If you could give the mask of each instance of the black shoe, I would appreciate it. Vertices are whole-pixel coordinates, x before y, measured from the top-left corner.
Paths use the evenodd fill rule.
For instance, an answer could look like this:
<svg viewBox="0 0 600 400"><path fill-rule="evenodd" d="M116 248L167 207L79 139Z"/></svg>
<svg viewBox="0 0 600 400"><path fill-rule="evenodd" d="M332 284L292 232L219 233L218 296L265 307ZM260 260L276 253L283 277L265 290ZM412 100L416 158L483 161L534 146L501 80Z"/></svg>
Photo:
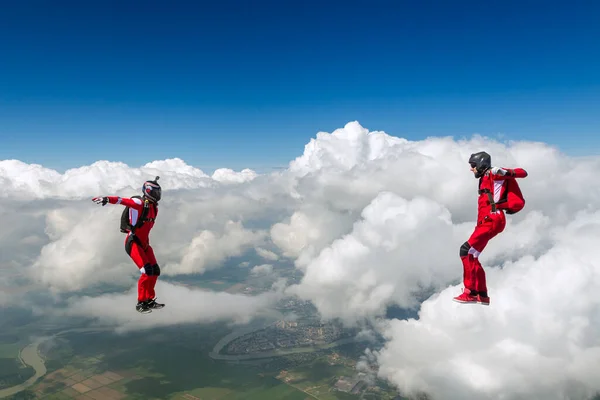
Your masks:
<svg viewBox="0 0 600 400"><path fill-rule="evenodd" d="M151 309L160 309L164 307L165 305L166 304L157 303L156 298L148 301L148 307Z"/></svg>
<svg viewBox="0 0 600 400"><path fill-rule="evenodd" d="M136 311L140 312L140 313L144 314L152 312L151 308L149 307L148 302L138 302L136 306Z"/></svg>

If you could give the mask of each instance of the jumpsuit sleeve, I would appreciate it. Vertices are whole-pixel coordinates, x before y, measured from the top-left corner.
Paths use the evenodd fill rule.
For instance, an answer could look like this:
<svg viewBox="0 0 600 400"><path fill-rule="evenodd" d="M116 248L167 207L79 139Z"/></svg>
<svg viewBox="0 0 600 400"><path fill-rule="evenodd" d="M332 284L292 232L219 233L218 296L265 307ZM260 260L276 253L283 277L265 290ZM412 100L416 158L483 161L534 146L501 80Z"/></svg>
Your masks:
<svg viewBox="0 0 600 400"><path fill-rule="evenodd" d="M126 198L122 197L114 196L107 196L110 204L119 204L130 207L139 211L143 210L143 204L141 200L139 199Z"/></svg>
<svg viewBox="0 0 600 400"><path fill-rule="evenodd" d="M503 180L519 178L523 178L527 177L528 173L524 169L520 168L508 169L510 168L500 168L498 173L492 175L492 180Z"/></svg>
<svg viewBox="0 0 600 400"><path fill-rule="evenodd" d="M528 173L522 168L516 168L508 171L512 171L512 175L516 178L524 178L528 176Z"/></svg>

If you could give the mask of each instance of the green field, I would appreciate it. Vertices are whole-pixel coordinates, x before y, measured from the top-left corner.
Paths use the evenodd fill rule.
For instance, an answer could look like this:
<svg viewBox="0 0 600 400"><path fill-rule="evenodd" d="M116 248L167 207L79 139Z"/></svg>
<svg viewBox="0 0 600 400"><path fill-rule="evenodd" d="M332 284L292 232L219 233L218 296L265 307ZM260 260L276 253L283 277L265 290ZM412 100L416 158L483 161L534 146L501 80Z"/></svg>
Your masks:
<svg viewBox="0 0 600 400"><path fill-rule="evenodd" d="M124 335L108 333L79 334L67 335L46 351L48 374L43 380L29 389L30 393L43 393L47 399L73 398L74 390L68 388L81 383L93 389L102 373L113 373L123 378L104 385L124 394L126 399L178 399L187 394L200 398L225 399L254 399L277 398L295 400L302 400L308 397L304 393L268 375L259 376L261 371L259 366L237 365L213 361L207 355L217 341L228 332L225 327L215 328L181 328L176 329L145 331Z"/></svg>
<svg viewBox="0 0 600 400"><path fill-rule="evenodd" d="M19 342L14 342L16 343L4 343L0 344L0 359L3 358L17 358L19 354L19 352L22 346Z"/></svg>
<svg viewBox="0 0 600 400"><path fill-rule="evenodd" d="M28 366L23 366L17 358L0 358L0 389L7 388L21 383L33 376L35 372L34 369Z"/></svg>
<svg viewBox="0 0 600 400"><path fill-rule="evenodd" d="M233 363L212 360L208 355L215 343L230 330L224 325L214 324L210 326L180 326L176 328L148 330L119 335L109 332L68 334L39 349L45 357L48 375L27 390L11 398L12 400L32 398L36 395L44 399L136 399L140 400L167 399L205 400L268 399L300 400L311 399L335 400L340 399L358 399L359 396L330 390L341 376L352 376L355 372L349 360L342 357L338 365L330 365L332 350L317 353L277 358L263 362ZM280 376L283 370L296 375L294 381L286 381ZM379 398L391 399L392 395Z"/></svg>
<svg viewBox="0 0 600 400"><path fill-rule="evenodd" d="M309 364L296 367L287 372L287 376L291 378L290 384L299 389L314 396L314 397L325 400L348 399L357 399L358 397L350 394L330 390L336 382L338 377L343 376L351 376L355 373L352 368L340 365L329 365L324 359L319 359Z"/></svg>
<svg viewBox="0 0 600 400"><path fill-rule="evenodd" d="M131 399L148 400L157 399L206 400L247 399L322 400L357 399L361 397L332 389L341 376L351 377L356 374L354 365L362 350L353 345L344 346L312 353L306 353L257 361L233 363L211 359L208 354L219 340L232 330L224 324L215 323L207 325L184 325L118 334L110 332L70 333L43 343L38 349L45 359L47 374L31 387L7 399L95 399L110 400ZM61 320L34 316L29 310L6 309L0 317L0 321L7 329L0 334L0 386L7 387L23 383L34 374L33 368L23 367L18 358L20 350L30 343L31 336L48 335L68 329L81 326L79 320ZM209 272L202 278L202 286L222 290L243 282L248 273L246 268L233 267L225 271ZM334 353L340 353L336 363L331 363L329 356ZM293 380L285 379L281 371L295 375ZM377 398L391 399L394 395L384 395ZM194 278L189 283L198 285Z"/></svg>

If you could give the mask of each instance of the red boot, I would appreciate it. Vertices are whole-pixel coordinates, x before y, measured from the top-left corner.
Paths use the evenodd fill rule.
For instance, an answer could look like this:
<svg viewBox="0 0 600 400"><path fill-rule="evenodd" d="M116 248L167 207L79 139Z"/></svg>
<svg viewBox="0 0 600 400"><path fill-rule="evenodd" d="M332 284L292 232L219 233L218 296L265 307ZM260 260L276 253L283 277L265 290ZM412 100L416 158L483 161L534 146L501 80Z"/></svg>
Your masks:
<svg viewBox="0 0 600 400"><path fill-rule="evenodd" d="M489 306L490 304L490 298L486 296L483 296L479 294L477 296L477 303L482 305L486 305Z"/></svg>
<svg viewBox="0 0 600 400"><path fill-rule="evenodd" d="M469 289L465 288L464 287L463 293L458 296L454 297L453 300L460 303L469 304L477 304L478 302L478 296L474 295L471 295L471 291Z"/></svg>

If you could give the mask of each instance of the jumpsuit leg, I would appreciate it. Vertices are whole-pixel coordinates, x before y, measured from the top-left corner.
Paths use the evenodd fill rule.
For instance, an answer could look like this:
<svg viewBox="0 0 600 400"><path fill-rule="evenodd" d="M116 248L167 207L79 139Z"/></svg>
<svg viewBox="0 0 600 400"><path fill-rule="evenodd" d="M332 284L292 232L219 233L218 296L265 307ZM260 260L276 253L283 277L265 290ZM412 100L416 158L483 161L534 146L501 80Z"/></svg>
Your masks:
<svg viewBox="0 0 600 400"><path fill-rule="evenodd" d="M467 243L469 247L467 255L461 255L461 260L463 264L464 275L463 279L465 288L487 296L486 274L478 258L489 242L493 238L504 230L506 221L503 213L499 214L492 214L479 224L475 228Z"/></svg>
<svg viewBox="0 0 600 400"><path fill-rule="evenodd" d="M148 258L145 252L138 243L137 243L129 237L126 240L126 251L127 253L138 268L139 269L143 267L148 267L152 264L149 264ZM152 278L145 273L141 273L138 282L138 302L142 302L149 299L148 289L150 278Z"/></svg>
<svg viewBox="0 0 600 400"><path fill-rule="evenodd" d="M154 254L153 249L149 244L145 252L147 259L148 263L155 267L153 275L147 277L147 283L146 290L147 290L146 294L148 299L154 299L156 296L155 291L155 287L159 274L157 262Z"/></svg>

